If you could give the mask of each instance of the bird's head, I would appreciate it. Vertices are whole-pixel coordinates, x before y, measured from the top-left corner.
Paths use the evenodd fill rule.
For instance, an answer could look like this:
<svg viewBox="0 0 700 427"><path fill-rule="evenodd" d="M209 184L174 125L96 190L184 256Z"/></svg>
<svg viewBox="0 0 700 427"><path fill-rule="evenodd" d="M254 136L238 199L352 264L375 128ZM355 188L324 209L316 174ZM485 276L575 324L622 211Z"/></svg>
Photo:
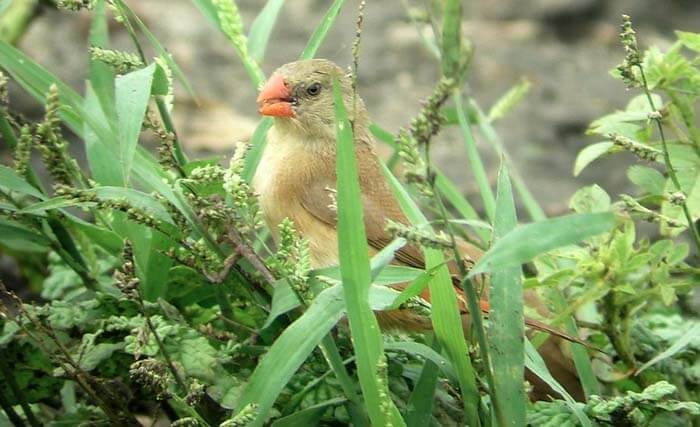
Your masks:
<svg viewBox="0 0 700 427"><path fill-rule="evenodd" d="M257 99L260 115L275 117L275 126L283 128L288 131L298 133L307 138L335 138L334 124L335 120L333 92L333 78L338 79L348 113L352 117L352 87L350 79L339 66L329 60L319 59L302 60L286 64L275 71L261 90ZM358 96L355 107L358 120L365 120L366 114L364 105Z"/></svg>

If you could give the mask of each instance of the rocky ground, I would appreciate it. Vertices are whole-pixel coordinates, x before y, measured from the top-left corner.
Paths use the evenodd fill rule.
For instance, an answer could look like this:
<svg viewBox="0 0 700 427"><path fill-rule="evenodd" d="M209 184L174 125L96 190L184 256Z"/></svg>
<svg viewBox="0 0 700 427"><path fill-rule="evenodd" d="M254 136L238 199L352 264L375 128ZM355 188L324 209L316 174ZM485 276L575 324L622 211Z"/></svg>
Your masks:
<svg viewBox="0 0 700 427"><path fill-rule="evenodd" d="M669 45L675 29L700 32L700 2L692 0L494 0L465 1L465 31L476 47L468 82L471 91L485 109L522 77L532 82L532 90L524 102L496 126L507 147L535 194L549 212L565 211L567 198L580 186L596 181L614 193L626 188L624 161L621 157L597 163L577 179L572 176L572 165L578 151L592 141L583 134L590 120L625 104L631 94L607 74L621 59L623 51L616 40L621 13L631 14L643 44ZM183 90L179 91L176 122L189 151L198 155L204 152L227 153L234 142L247 136L257 121L254 91L229 44L187 0L144 0L128 2L181 64L202 102L197 107ZM376 121L392 131L407 123L419 107L419 101L430 93L437 74L437 64L422 44L413 24L407 19L406 7L422 7L425 3L406 0L368 1L362 44L359 89ZM34 58L78 89L84 87L88 17L48 10L37 18L19 45ZM294 0L286 2L270 42L263 69L267 73L296 57L331 2L327 0ZM475 189L458 134L448 130L436 146L434 156L467 193L474 194ZM339 20L319 53L344 65L350 64L350 50L353 39L356 1L347 1ZM237 1L248 25L262 6L262 1L241 0ZM128 37L117 25L113 26L116 48L130 49ZM15 90L13 100L29 113L37 112L36 105ZM487 154L488 168L495 177L496 157ZM481 141L484 154L490 152Z"/></svg>

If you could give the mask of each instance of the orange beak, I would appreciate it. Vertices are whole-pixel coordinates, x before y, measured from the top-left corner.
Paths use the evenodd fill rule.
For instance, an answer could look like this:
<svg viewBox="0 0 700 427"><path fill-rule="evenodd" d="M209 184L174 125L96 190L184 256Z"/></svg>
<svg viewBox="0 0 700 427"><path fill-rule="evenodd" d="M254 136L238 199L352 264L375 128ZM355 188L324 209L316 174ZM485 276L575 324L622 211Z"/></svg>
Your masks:
<svg viewBox="0 0 700 427"><path fill-rule="evenodd" d="M283 76L278 74L273 74L268 80L261 90L257 99L260 114L265 116L282 117L293 117L295 114L292 107L292 94L285 81Z"/></svg>

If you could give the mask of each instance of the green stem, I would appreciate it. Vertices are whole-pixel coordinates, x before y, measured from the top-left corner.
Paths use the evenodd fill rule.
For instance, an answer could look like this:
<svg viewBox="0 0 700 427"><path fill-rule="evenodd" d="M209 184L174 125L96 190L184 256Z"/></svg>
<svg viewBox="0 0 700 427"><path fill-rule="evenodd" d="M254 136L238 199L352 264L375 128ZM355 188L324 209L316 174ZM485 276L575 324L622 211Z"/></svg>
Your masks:
<svg viewBox="0 0 700 427"><path fill-rule="evenodd" d="M661 119L656 117L652 120L656 121L657 128L661 139L665 166L670 177L677 191L683 191L675 170L672 165L662 124ZM695 225L685 200L681 205L694 241L697 250L700 251L700 233ZM641 64L636 64L639 69L642 81L642 86L651 109L655 112L657 112L653 99L651 95L643 68Z"/></svg>

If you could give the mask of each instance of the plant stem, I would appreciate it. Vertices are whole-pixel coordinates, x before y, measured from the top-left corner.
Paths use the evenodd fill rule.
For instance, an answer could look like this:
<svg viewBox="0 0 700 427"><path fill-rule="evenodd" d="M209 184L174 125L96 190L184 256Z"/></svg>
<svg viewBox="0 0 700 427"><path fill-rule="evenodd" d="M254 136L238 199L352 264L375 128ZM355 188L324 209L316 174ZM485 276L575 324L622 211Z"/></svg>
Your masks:
<svg viewBox="0 0 700 427"><path fill-rule="evenodd" d="M664 162L668 173L677 191L683 191L675 170L672 165L666 139L661 121L661 118L655 117L653 119L656 123L662 144ZM700 252L700 233L695 225L685 200L681 204L683 212L685 216L697 250ZM655 112L657 112L657 110L650 92L644 70L641 64L636 64L640 72L642 83L642 87L651 109Z"/></svg>

